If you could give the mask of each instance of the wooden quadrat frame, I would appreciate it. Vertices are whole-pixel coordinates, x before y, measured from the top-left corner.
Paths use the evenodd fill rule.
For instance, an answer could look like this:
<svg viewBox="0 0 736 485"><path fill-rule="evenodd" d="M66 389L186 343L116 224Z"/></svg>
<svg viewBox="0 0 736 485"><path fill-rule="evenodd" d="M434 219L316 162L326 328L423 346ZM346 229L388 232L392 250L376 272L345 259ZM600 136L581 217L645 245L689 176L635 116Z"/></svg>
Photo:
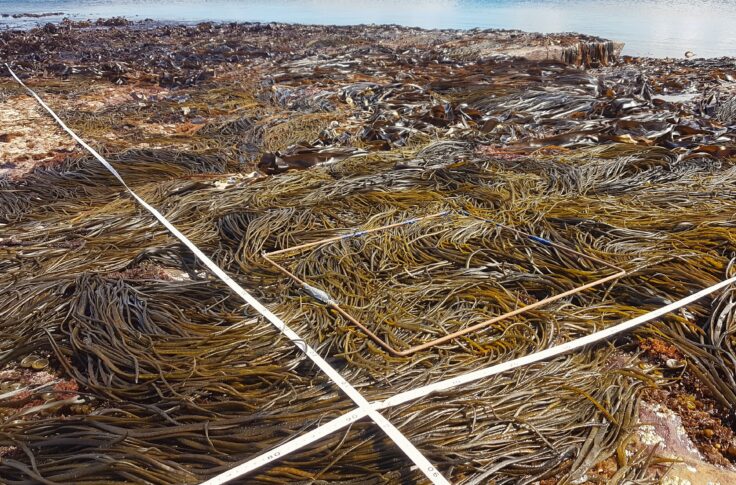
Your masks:
<svg viewBox="0 0 736 485"><path fill-rule="evenodd" d="M307 294L334 310L352 324L357 327L384 350L393 356L404 357L471 333L479 331L493 324L538 308L589 289L617 279L626 275L627 271L611 263L541 237L479 217L466 214L457 214L493 224L500 228L544 246L551 247L616 271L615 273L527 305L483 321L471 326L404 350L398 350L388 344L372 331L367 326L341 307L339 303L324 291L309 284L272 259L275 256L287 254L293 255L317 246L329 244L337 241L411 224L426 220L456 214L449 210L370 229L353 232L262 254L267 262L301 286Z"/></svg>

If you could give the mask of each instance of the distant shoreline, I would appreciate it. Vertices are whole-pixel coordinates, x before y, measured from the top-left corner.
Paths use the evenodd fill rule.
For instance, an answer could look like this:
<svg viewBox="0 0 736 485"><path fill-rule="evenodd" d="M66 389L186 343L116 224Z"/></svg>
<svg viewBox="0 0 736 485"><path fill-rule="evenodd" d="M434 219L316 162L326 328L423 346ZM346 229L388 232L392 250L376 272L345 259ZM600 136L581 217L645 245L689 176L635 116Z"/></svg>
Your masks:
<svg viewBox="0 0 736 485"><path fill-rule="evenodd" d="M711 58L736 55L736 37L727 19L736 17L736 5L723 5L718 8L709 0L658 0L602 2L590 2L584 5L575 0L528 0L521 2L490 0L458 0L454 2L438 2L434 0L420 0L407 4L394 0L343 0L324 0L307 4L295 3L284 0L252 0L245 5L235 0L177 0L164 4L134 0L124 0L112 2L79 0L59 4L46 0L23 1L13 0L0 5L0 29L14 28L27 29L68 18L74 21L94 21L99 18L123 17L135 22L151 18L163 24L180 24L189 25L207 21L219 23L238 22L273 22L306 25L400 25L434 30L505 29L544 33L579 32L624 42L627 46L622 54L640 57L667 58L683 58L689 50L698 57Z"/></svg>
<svg viewBox="0 0 736 485"><path fill-rule="evenodd" d="M215 25L224 25L235 24L255 26L289 26L320 29L333 28L347 29L378 28L394 29L421 32L427 34L455 33L472 34L515 33L525 38L518 46L519 51L508 53L533 60L554 59L556 54L562 55L561 52L547 55L540 51L530 51L529 47L537 47L525 44L529 38L542 39L549 39L548 45L552 45L561 39L577 39L589 43L600 43L611 42L614 57L648 58L666 60L673 60L692 57L699 59L736 59L736 53L732 56L702 57L687 50L682 57L656 57L626 54L623 50L626 44L618 39L608 39L580 32L567 32L545 33L515 29L493 28L429 28L392 24L345 24L339 25L284 22L240 21L235 22L217 21L187 21L152 19L137 19L123 16L109 17L102 17L95 19L73 19L63 12L43 12L15 14L0 13L0 29L26 31L43 27L48 24L56 25L65 24L76 28L111 27L141 29L153 29L164 26L181 26L190 27L202 24ZM30 19L33 21L16 25L2 20L10 18L17 20Z"/></svg>

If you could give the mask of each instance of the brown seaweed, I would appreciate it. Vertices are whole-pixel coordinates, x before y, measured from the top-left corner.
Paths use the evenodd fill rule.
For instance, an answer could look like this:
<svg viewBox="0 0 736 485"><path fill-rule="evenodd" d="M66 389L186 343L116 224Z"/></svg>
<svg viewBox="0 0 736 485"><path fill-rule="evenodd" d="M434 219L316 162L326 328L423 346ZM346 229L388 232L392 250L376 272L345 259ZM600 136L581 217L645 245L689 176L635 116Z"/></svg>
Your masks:
<svg viewBox="0 0 736 485"><path fill-rule="evenodd" d="M507 38L501 33L426 32L419 29L264 25L112 26L91 29L71 23L59 31L2 32L2 52L81 136L99 145L128 183L243 285L289 323L371 401L517 357L590 333L675 300L731 275L736 254L736 149L727 80L734 68L728 61L614 60L609 45L575 48L566 60L604 66L583 69L560 62L513 59L469 50L474 38ZM16 179L0 177L0 476L5 483L198 483L351 409L353 405L283 337L218 283L89 156L74 154ZM387 415L453 483L569 483L585 476L612 484L652 479L657 450L636 446L640 404L653 388L666 393L693 375L725 428L734 426L734 294L730 289L614 341L385 411ZM398 346L420 343L591 280L597 269L569 254L502 231L490 221L561 244L627 269L626 277L498 323L485 330L406 357L392 356L268 264L261 254L444 211L479 216L444 218L347 239L283 261L296 275L341 298L384 340ZM243 483L410 483L423 481L400 451L368 421L362 421L243 479ZM640 356L655 337L678 351L675 364ZM699 92L691 101L672 102L661 97L690 88ZM125 94L97 109L89 102L111 93ZM58 47L79 40L71 59ZM3 80L7 100L22 95ZM597 471L606 459L615 462L610 474Z"/></svg>

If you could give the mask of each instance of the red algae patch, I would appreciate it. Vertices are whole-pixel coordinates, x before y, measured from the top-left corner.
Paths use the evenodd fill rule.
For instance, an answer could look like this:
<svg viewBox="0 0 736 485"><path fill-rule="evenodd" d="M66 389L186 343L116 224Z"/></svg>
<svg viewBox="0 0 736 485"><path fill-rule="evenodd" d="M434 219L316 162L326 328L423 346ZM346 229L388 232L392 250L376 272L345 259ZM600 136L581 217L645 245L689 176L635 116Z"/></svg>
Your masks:
<svg viewBox="0 0 736 485"><path fill-rule="evenodd" d="M76 143L56 125L54 121L40 110L36 101L25 94L7 97L0 105L0 176L6 176L12 178L18 178L33 170L35 166L52 165L69 156L76 148Z"/></svg>
<svg viewBox="0 0 736 485"><path fill-rule="evenodd" d="M92 83L86 86L89 90L75 100L75 109L90 111L99 111L108 108L122 105L134 101L138 101L144 104L148 101L152 101L161 96L165 96L169 93L168 89L159 86L155 84L135 84L115 85L99 82L101 83Z"/></svg>

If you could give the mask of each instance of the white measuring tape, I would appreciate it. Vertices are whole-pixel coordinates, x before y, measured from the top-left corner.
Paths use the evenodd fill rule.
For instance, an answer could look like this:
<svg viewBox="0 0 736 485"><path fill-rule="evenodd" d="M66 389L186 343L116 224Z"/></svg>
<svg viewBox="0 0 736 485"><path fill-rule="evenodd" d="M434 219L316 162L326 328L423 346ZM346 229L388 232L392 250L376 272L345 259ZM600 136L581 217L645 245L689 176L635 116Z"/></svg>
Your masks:
<svg viewBox="0 0 736 485"><path fill-rule="evenodd" d="M147 210L194 254L213 273L238 295L260 313L301 350L344 392L355 402L357 406L379 426L428 478L433 483L439 485L449 485L448 481L441 475L427 459L400 431L369 404L367 400L295 332L230 277L160 213L132 190L113 166L97 152L72 131L38 95L21 81L6 62L6 67L15 80L31 94L39 103L72 138L93 155L123 186L133 197L140 204Z"/></svg>
<svg viewBox="0 0 736 485"><path fill-rule="evenodd" d="M377 410L395 406L421 398L433 393L443 391L556 356L587 345L606 339L614 335L634 328L682 307L723 288L736 283L735 276L668 305L600 331L529 355L414 389L397 394L385 400L372 403L372 407ZM233 479L247 474L271 462L318 440L365 417L367 412L363 409L356 409L337 418L309 432L299 436L283 444L207 481L203 485L219 485Z"/></svg>

